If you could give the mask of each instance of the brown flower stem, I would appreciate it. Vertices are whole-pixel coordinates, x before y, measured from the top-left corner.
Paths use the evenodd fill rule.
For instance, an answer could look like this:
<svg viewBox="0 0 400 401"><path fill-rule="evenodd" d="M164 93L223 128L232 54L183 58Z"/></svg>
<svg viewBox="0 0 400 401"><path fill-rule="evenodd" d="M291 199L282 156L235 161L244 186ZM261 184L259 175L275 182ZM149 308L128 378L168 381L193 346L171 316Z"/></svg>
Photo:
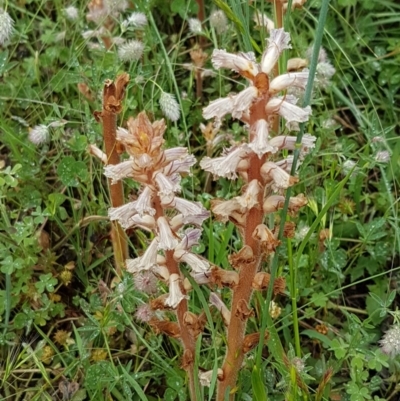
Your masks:
<svg viewBox="0 0 400 401"><path fill-rule="evenodd" d="M222 369L224 373L223 378L219 383L217 393L217 401L224 401L228 387L230 392L234 389L239 371L244 358L243 345L245 334L247 319L242 320L236 313L238 309L239 302L249 304L253 292L252 283L261 263L262 259L261 249L258 240L253 238L253 233L257 226L263 223L264 214L262 208L255 207L251 209L247 215L243 238L244 245L248 246L252 249L254 258L253 262L242 266L239 272L239 284L233 291L231 310L231 319L228 327L227 346L227 352ZM250 127L261 118L265 118L265 106L269 99L269 97L266 90L269 84L266 77L259 77L263 85L265 96L258 102L254 103L250 109ZM255 179L261 184L263 181L260 172L262 166L265 162L267 155L260 158L255 154L249 158L248 183ZM263 204L263 191L260 191L258 200L259 206ZM235 397L234 393L229 396L229 400L233 401Z"/></svg>
<svg viewBox="0 0 400 401"><path fill-rule="evenodd" d="M202 72L200 68L196 68L195 78L196 82L196 97L201 100L202 99L203 89L203 80L201 75L201 71ZM198 13L197 15L199 20L203 24L205 17L205 9L204 0L196 0L198 7ZM204 49L205 45L205 36L201 35L200 35L198 41L199 39L199 45L201 49Z"/></svg>
<svg viewBox="0 0 400 401"><path fill-rule="evenodd" d="M196 379L194 369L195 345L195 340L189 332L188 328L184 323L184 316L187 311L188 313L188 303L186 299L183 299L178 305L176 311L175 310L180 330L180 338L184 349L182 366L187 372L189 380L189 392L191 401L197 401L196 392ZM169 251L165 251L166 265L170 274L177 274L181 276L178 263L173 257L173 250ZM159 197L154 197L154 207L156 211L155 217L156 221L158 217L164 216L164 212Z"/></svg>
<svg viewBox="0 0 400 401"><path fill-rule="evenodd" d="M122 108L121 102L124 96L126 86L129 81L129 75L125 73L118 75L115 81L107 80L104 85L103 96L103 108L101 112L95 112L95 117L102 122L105 150L107 157L107 164L115 165L120 163L120 157L117 151L116 135L117 123L117 115L121 112ZM125 232L116 220L111 223L111 238L113 249L115 266L117 274L120 274L128 256L128 242ZM124 205L124 194L122 181L113 184L109 178L108 180L111 202L111 207L118 207Z"/></svg>

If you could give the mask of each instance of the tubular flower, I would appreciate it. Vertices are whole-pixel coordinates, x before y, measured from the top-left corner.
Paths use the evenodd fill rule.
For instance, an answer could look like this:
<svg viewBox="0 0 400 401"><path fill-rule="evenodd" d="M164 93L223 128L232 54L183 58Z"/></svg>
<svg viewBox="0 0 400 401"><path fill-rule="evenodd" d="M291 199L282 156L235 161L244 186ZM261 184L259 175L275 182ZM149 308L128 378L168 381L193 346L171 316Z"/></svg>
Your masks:
<svg viewBox="0 0 400 401"><path fill-rule="evenodd" d="M178 274L171 274L169 280L169 295L167 299L166 297L165 304L165 305L170 307L174 309L178 306L181 301L185 299L188 299L189 297L183 294L180 285L180 278Z"/></svg>

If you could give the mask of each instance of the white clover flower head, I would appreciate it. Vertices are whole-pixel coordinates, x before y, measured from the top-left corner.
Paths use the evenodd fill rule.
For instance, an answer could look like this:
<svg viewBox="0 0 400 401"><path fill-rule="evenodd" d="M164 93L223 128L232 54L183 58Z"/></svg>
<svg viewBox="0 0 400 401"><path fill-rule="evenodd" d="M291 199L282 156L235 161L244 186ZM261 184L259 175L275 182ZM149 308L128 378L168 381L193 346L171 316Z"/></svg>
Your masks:
<svg viewBox="0 0 400 401"><path fill-rule="evenodd" d="M326 50L322 47L321 47L319 51L319 53L317 61L319 63L328 61L328 58ZM306 58L309 60L311 60L313 52L313 46L310 46L306 51Z"/></svg>
<svg viewBox="0 0 400 401"><path fill-rule="evenodd" d="M375 160L378 162L384 163L388 163L390 160L390 155L389 151L385 151L387 150L383 151L378 151L375 156Z"/></svg>
<svg viewBox="0 0 400 401"><path fill-rule="evenodd" d="M78 19L79 15L78 9L74 6L70 5L72 6L69 6L64 9L64 13L67 19L73 21Z"/></svg>
<svg viewBox="0 0 400 401"><path fill-rule="evenodd" d="M124 0L103 0L104 2L105 7L108 9L109 13L117 13L125 11L128 7L129 6L128 1Z"/></svg>
<svg viewBox="0 0 400 401"><path fill-rule="evenodd" d="M387 331L379 342L381 347L382 352L388 355L393 358L400 354L400 325L394 325Z"/></svg>
<svg viewBox="0 0 400 401"><path fill-rule="evenodd" d="M138 307L134 315L137 320L145 323L150 321L154 315L154 313L148 304L143 304Z"/></svg>
<svg viewBox="0 0 400 401"><path fill-rule="evenodd" d="M28 138L30 142L34 144L35 145L41 145L48 142L50 138L48 126L46 125L40 124L42 125L37 125L33 128L29 130Z"/></svg>
<svg viewBox="0 0 400 401"><path fill-rule="evenodd" d="M142 29L147 26L148 22L147 18L145 14L141 12L133 12L127 19L122 22L122 26L125 28L129 27L129 26L133 27L137 29Z"/></svg>
<svg viewBox="0 0 400 401"><path fill-rule="evenodd" d="M142 271L134 276L134 285L135 289L141 292L148 294L154 294L157 290L157 280L155 276L149 271Z"/></svg>
<svg viewBox="0 0 400 401"><path fill-rule="evenodd" d="M176 122L180 117L180 108L178 103L173 95L165 92L162 92L161 96L159 101L161 109L164 115L170 120L174 122Z"/></svg>
<svg viewBox="0 0 400 401"><path fill-rule="evenodd" d="M228 28L228 22L227 18L225 14L222 10L217 10L213 12L212 12L210 16L210 24L215 30L218 34L221 34L225 32Z"/></svg>
<svg viewBox="0 0 400 401"><path fill-rule="evenodd" d="M352 174L352 176L356 175L357 171L357 167L356 169L355 167L357 163L354 161L350 159L346 159L348 160L345 160L342 166L342 170L344 175L347 175L354 167L354 170Z"/></svg>
<svg viewBox="0 0 400 401"><path fill-rule="evenodd" d="M317 64L316 70L317 78L317 83L321 88L325 88L328 87L331 82L331 79L336 72L336 70L333 66L329 61L325 61L327 62L322 62Z"/></svg>
<svg viewBox="0 0 400 401"><path fill-rule="evenodd" d="M196 18L190 18L189 20L188 18L188 23L190 32L195 35L203 33L202 32L202 25L200 20Z"/></svg>
<svg viewBox="0 0 400 401"><path fill-rule="evenodd" d="M0 8L0 45L4 45L10 38L13 31L13 26L14 22L12 18L10 16L7 11L6 11L2 8Z"/></svg>
<svg viewBox="0 0 400 401"><path fill-rule="evenodd" d="M125 62L131 62L140 60L143 54L144 50L144 45L141 41L135 40L131 40L127 42L118 47L118 55L121 60Z"/></svg>

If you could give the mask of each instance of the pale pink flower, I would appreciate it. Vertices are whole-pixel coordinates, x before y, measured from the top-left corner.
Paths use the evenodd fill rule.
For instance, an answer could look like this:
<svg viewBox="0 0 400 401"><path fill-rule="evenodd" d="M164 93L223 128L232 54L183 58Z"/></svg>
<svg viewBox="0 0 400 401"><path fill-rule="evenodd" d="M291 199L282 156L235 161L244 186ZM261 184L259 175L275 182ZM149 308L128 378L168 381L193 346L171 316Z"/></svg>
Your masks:
<svg viewBox="0 0 400 401"><path fill-rule="evenodd" d="M250 152L248 145L240 145L242 146L232 147L221 156L213 159L208 157L203 158L199 165L203 168L203 170L211 172L214 176L223 177L230 179L235 179L237 176L236 172L239 164L241 160L245 158Z"/></svg>
<svg viewBox="0 0 400 401"><path fill-rule="evenodd" d="M256 28L265 27L268 32L269 32L276 27L275 26L274 22L264 13L259 12L261 11L256 10L253 17L253 21L257 24L255 26Z"/></svg>
<svg viewBox="0 0 400 401"><path fill-rule="evenodd" d="M193 272L198 273L204 273L210 270L210 263L206 260L192 253L182 249L176 249L173 256L176 261L180 263L186 263L190 267Z"/></svg>
<svg viewBox="0 0 400 401"><path fill-rule="evenodd" d="M302 72L296 72L285 74L280 75L272 80L269 87L269 94L275 94L286 89L290 87L295 87L305 89L308 80L309 74L307 70Z"/></svg>
<svg viewBox="0 0 400 401"><path fill-rule="evenodd" d="M159 249L167 250L171 250L175 248L178 244L178 241L173 234L167 219L164 217L159 217L157 220L158 231L159 235Z"/></svg>
<svg viewBox="0 0 400 401"><path fill-rule="evenodd" d="M153 268L153 267L157 265L157 251L159 243L157 236L150 244L142 256L134 259L127 259L126 262L127 271L131 273L137 273L144 270L149 270Z"/></svg>
<svg viewBox="0 0 400 401"><path fill-rule="evenodd" d="M258 205L258 200L259 194L262 188L261 187L259 183L256 179L253 179L247 186L243 195L236 197L237 200L239 205L240 205L243 210L249 210L254 207Z"/></svg>
<svg viewBox="0 0 400 401"><path fill-rule="evenodd" d="M181 187L179 182L180 180L180 176L171 177L171 176L168 177L161 172L160 171L156 171L153 176L154 179L157 185L159 190L158 194L161 196L165 196L174 195L175 192L179 192L181 191Z"/></svg>
<svg viewBox="0 0 400 401"><path fill-rule="evenodd" d="M220 311L221 314L224 320L225 325L228 326L230 322L231 314L231 313L224 303L216 293L212 292L210 293L210 297L209 299L211 304L216 307L218 311Z"/></svg>
<svg viewBox="0 0 400 401"><path fill-rule="evenodd" d="M253 52L247 53L243 53L235 54L229 53L224 50L214 49L212 55L212 63L214 68L218 69L223 68L230 69L241 74L245 73L255 76L259 73L259 69L256 63L255 56Z"/></svg>
<svg viewBox="0 0 400 401"><path fill-rule="evenodd" d="M264 119L259 119L252 127L252 136L251 134L252 139L249 145L253 152L257 154L261 158L262 155L266 153L275 153L279 150L273 143L273 138L269 141L269 126L268 122Z"/></svg>
<svg viewBox="0 0 400 401"><path fill-rule="evenodd" d="M266 113L277 113L286 119L287 123L296 122L306 122L311 114L311 107L301 108L293 104L294 99L289 99L289 95L284 98L279 97L277 98L273 98L267 103L266 108Z"/></svg>
<svg viewBox="0 0 400 401"><path fill-rule="evenodd" d="M181 289L180 282L181 281L179 275L174 273L170 275L169 282L169 295L166 299L165 301L165 305L170 307L174 309L178 306L181 301L185 299L189 299L189 297L183 294Z"/></svg>
<svg viewBox="0 0 400 401"><path fill-rule="evenodd" d="M293 185L297 182L296 178L291 176L283 169L273 162L268 161L262 166L261 170L261 174L267 181L273 180L274 184L273 185L273 189L277 190L278 189L286 189Z"/></svg>
<svg viewBox="0 0 400 401"><path fill-rule="evenodd" d="M203 207L201 203L187 200L175 196L172 200L168 197L165 198L161 197L162 206L166 208L170 208L178 210L184 217L191 215L194 216L201 216L205 219L209 217L209 212Z"/></svg>
<svg viewBox="0 0 400 401"><path fill-rule="evenodd" d="M290 35L285 32L283 28L278 29L274 29L270 31L270 37L268 40L268 46L266 50L263 54L261 64L261 69L263 73L269 74L276 63L279 57L283 50L292 48L289 44L290 40Z"/></svg>
<svg viewBox="0 0 400 401"><path fill-rule="evenodd" d="M114 184L121 180L125 178L132 177L133 168L133 161L131 160L127 160L115 165L109 165L104 167L104 174L106 177L111 179L111 183Z"/></svg>
<svg viewBox="0 0 400 401"><path fill-rule="evenodd" d="M202 230L200 229L196 229L190 228L188 229L187 229L182 237L181 241L177 247L175 248L178 249L189 250L194 246L199 244L199 238L200 240Z"/></svg>
<svg viewBox="0 0 400 401"><path fill-rule="evenodd" d="M177 173L189 174L190 172L190 167L194 165L197 161L195 157L192 155L187 154L185 157L181 157L176 159L172 161L166 166L162 169L162 173L166 175L171 175Z"/></svg>

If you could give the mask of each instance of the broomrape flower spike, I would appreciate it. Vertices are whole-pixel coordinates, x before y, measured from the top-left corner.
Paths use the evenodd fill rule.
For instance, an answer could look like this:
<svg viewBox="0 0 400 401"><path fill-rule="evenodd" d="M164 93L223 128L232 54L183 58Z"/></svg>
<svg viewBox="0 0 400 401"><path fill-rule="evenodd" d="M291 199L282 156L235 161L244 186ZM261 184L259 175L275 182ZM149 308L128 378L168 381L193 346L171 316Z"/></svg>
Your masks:
<svg viewBox="0 0 400 401"><path fill-rule="evenodd" d="M125 128L117 128L116 139L121 148L125 149L128 158L119 164L107 165L104 169L104 174L115 182L128 178L135 180L140 186L137 199L122 206L108 209L109 220L117 220L124 229L132 228L145 230L151 233L153 237L143 254L135 259L126 259L126 270L133 275L136 290L155 296L149 305L140 305L135 314L135 318L142 322L148 322L157 333L162 332L175 338L180 338L184 349L184 360L182 364L188 371L191 397L195 401L195 382L198 378L194 376L195 333L199 333L197 326L195 330L187 324L189 292L192 288L184 282L184 276L179 268L186 264L192 275L200 274L204 276L198 280L208 285L209 262L191 252L191 248L198 244L201 234L200 226L205 219L209 217L209 212L198 202L194 202L177 196L181 189L181 176L190 174L190 168L196 161L184 146L163 150L166 125L164 120L150 122L145 113L141 113L135 118L129 118ZM167 309L175 313L176 322L160 320L156 318L151 308L159 310ZM156 294L160 289L165 288L168 284L168 293ZM158 280L162 285L155 285Z"/></svg>
<svg viewBox="0 0 400 401"><path fill-rule="evenodd" d="M229 200L213 199L210 206L218 220L235 224L242 238L243 248L237 253L229 256L229 261L236 271L226 271L213 267L202 276L199 270L195 270L194 276L196 281L213 283L230 288L232 292L230 311L215 293L211 294L210 301L221 313L227 328L227 349L221 375L218 382L217 401L223 401L229 389L235 388L238 374L245 354L259 342L260 333L245 334L247 321L252 312L250 305L253 290L262 290L263 285L254 285L256 274L268 274L259 271L267 257L275 251L280 242L277 231L269 228L264 223L266 214L275 212L283 207L285 200L284 191L298 182L297 178L290 175L293 162L293 155L277 161L274 156L282 149L293 150L297 148L295 136L285 136L273 131L273 122L280 117L286 119L286 127L290 130L298 130L298 124L307 122L311 114L311 107L298 107L296 97L286 93L292 89L305 89L309 75L308 71L286 73L275 77L269 76L282 52L291 48L289 34L282 29L271 29L266 48L258 64L253 53L244 53L232 54L220 49L213 50L212 63L215 68L227 68L239 74L248 81L248 86L239 93L215 100L203 109L203 117L207 119L214 118L220 125L220 120L228 114L244 123L248 133L248 142L224 150L221 156L215 158L204 157L200 164L203 169L213 174L214 179L221 177L233 180L240 176L244 182L242 194ZM300 145L300 160L314 147L315 138L306 133ZM304 196L290 197L289 212L292 217L307 202ZM280 314L281 308L272 302L270 313L275 319ZM233 282L227 279L232 274ZM235 395L230 395L229 400L233 400ZM285 286L277 292L283 292ZM273 155L275 160L268 160Z"/></svg>

